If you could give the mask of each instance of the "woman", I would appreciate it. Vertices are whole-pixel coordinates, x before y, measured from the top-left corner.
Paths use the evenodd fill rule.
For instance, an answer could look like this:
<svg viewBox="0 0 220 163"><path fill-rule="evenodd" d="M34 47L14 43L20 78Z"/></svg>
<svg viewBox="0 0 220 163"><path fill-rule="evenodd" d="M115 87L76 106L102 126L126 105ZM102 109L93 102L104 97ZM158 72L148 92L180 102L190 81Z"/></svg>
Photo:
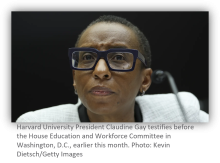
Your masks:
<svg viewBox="0 0 220 163"><path fill-rule="evenodd" d="M135 26L123 18L112 16L103 16L93 22L82 32L77 41L75 48L69 48L70 63L73 70L73 84L75 91L79 98L79 102L75 105L67 104L27 113L20 117L16 122L180 122L185 120L180 110L175 98L173 94L146 96L139 96L136 98L137 95L144 95L150 86L151 82L151 77L152 71L150 67L151 57L149 44L143 33ZM195 122L208 120L208 115L199 110L199 103L195 96L189 93L180 93L180 96L187 113L187 120Z"/></svg>

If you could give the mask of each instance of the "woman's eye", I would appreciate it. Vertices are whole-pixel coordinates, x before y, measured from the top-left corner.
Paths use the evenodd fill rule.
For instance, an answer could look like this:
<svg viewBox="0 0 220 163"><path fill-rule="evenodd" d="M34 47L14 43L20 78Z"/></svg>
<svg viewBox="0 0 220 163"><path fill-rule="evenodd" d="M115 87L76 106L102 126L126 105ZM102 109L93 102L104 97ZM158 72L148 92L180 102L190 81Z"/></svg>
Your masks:
<svg viewBox="0 0 220 163"><path fill-rule="evenodd" d="M91 60L95 58L91 55L84 55L83 58L83 60Z"/></svg>
<svg viewBox="0 0 220 163"><path fill-rule="evenodd" d="M112 58L115 60L124 60L125 58L124 57L120 55L117 55Z"/></svg>

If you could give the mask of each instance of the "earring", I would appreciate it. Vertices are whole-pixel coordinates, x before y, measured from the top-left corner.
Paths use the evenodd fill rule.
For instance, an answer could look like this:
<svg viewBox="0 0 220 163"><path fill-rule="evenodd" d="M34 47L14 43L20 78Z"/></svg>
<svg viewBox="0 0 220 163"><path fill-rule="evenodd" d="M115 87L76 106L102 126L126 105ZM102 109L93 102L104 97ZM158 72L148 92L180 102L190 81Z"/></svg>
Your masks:
<svg viewBox="0 0 220 163"><path fill-rule="evenodd" d="M78 90L74 89L75 94L78 95L77 91Z"/></svg>
<svg viewBox="0 0 220 163"><path fill-rule="evenodd" d="M144 89L141 95L142 97L145 93L145 92Z"/></svg>

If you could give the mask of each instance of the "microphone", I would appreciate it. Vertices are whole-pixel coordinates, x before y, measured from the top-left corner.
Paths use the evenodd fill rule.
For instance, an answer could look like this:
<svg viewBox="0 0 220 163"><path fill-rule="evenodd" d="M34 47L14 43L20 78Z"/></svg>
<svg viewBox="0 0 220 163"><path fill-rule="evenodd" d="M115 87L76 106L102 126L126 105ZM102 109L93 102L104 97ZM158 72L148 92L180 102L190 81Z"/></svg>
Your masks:
<svg viewBox="0 0 220 163"><path fill-rule="evenodd" d="M151 76L152 81L157 84L159 84L163 82L166 76L164 73L164 71L160 70L157 70L153 71L153 72Z"/></svg>
<svg viewBox="0 0 220 163"><path fill-rule="evenodd" d="M187 122L186 114L180 99L177 93L178 93L178 90L175 83L174 79L170 73L166 71L159 70L155 70L152 74L151 77L153 82L157 84L159 84L163 82L165 78L167 78L169 82L172 92L174 93L176 97L182 113L184 117L184 120Z"/></svg>

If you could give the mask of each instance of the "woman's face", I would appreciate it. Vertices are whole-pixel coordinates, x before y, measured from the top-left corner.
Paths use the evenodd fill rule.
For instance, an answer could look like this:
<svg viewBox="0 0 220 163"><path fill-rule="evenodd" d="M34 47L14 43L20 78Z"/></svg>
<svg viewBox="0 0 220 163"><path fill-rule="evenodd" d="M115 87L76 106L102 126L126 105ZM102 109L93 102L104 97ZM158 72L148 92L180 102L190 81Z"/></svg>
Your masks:
<svg viewBox="0 0 220 163"><path fill-rule="evenodd" d="M97 64L94 70L86 71L73 71L74 86L77 91L79 97L82 102L89 112L99 115L116 115L125 114L135 108L134 107L135 98L137 94L140 90L147 90L151 82L150 77L151 73L151 69L141 69L141 63L139 59L136 60L135 70L128 72L123 72L109 71L108 67L104 59L100 59ZM78 47L85 47L94 48L100 51L105 51L112 48L120 48L135 49L140 50L138 40L136 36L133 31L129 28L123 25L116 23L97 23L86 30L81 37L78 44Z"/></svg>

